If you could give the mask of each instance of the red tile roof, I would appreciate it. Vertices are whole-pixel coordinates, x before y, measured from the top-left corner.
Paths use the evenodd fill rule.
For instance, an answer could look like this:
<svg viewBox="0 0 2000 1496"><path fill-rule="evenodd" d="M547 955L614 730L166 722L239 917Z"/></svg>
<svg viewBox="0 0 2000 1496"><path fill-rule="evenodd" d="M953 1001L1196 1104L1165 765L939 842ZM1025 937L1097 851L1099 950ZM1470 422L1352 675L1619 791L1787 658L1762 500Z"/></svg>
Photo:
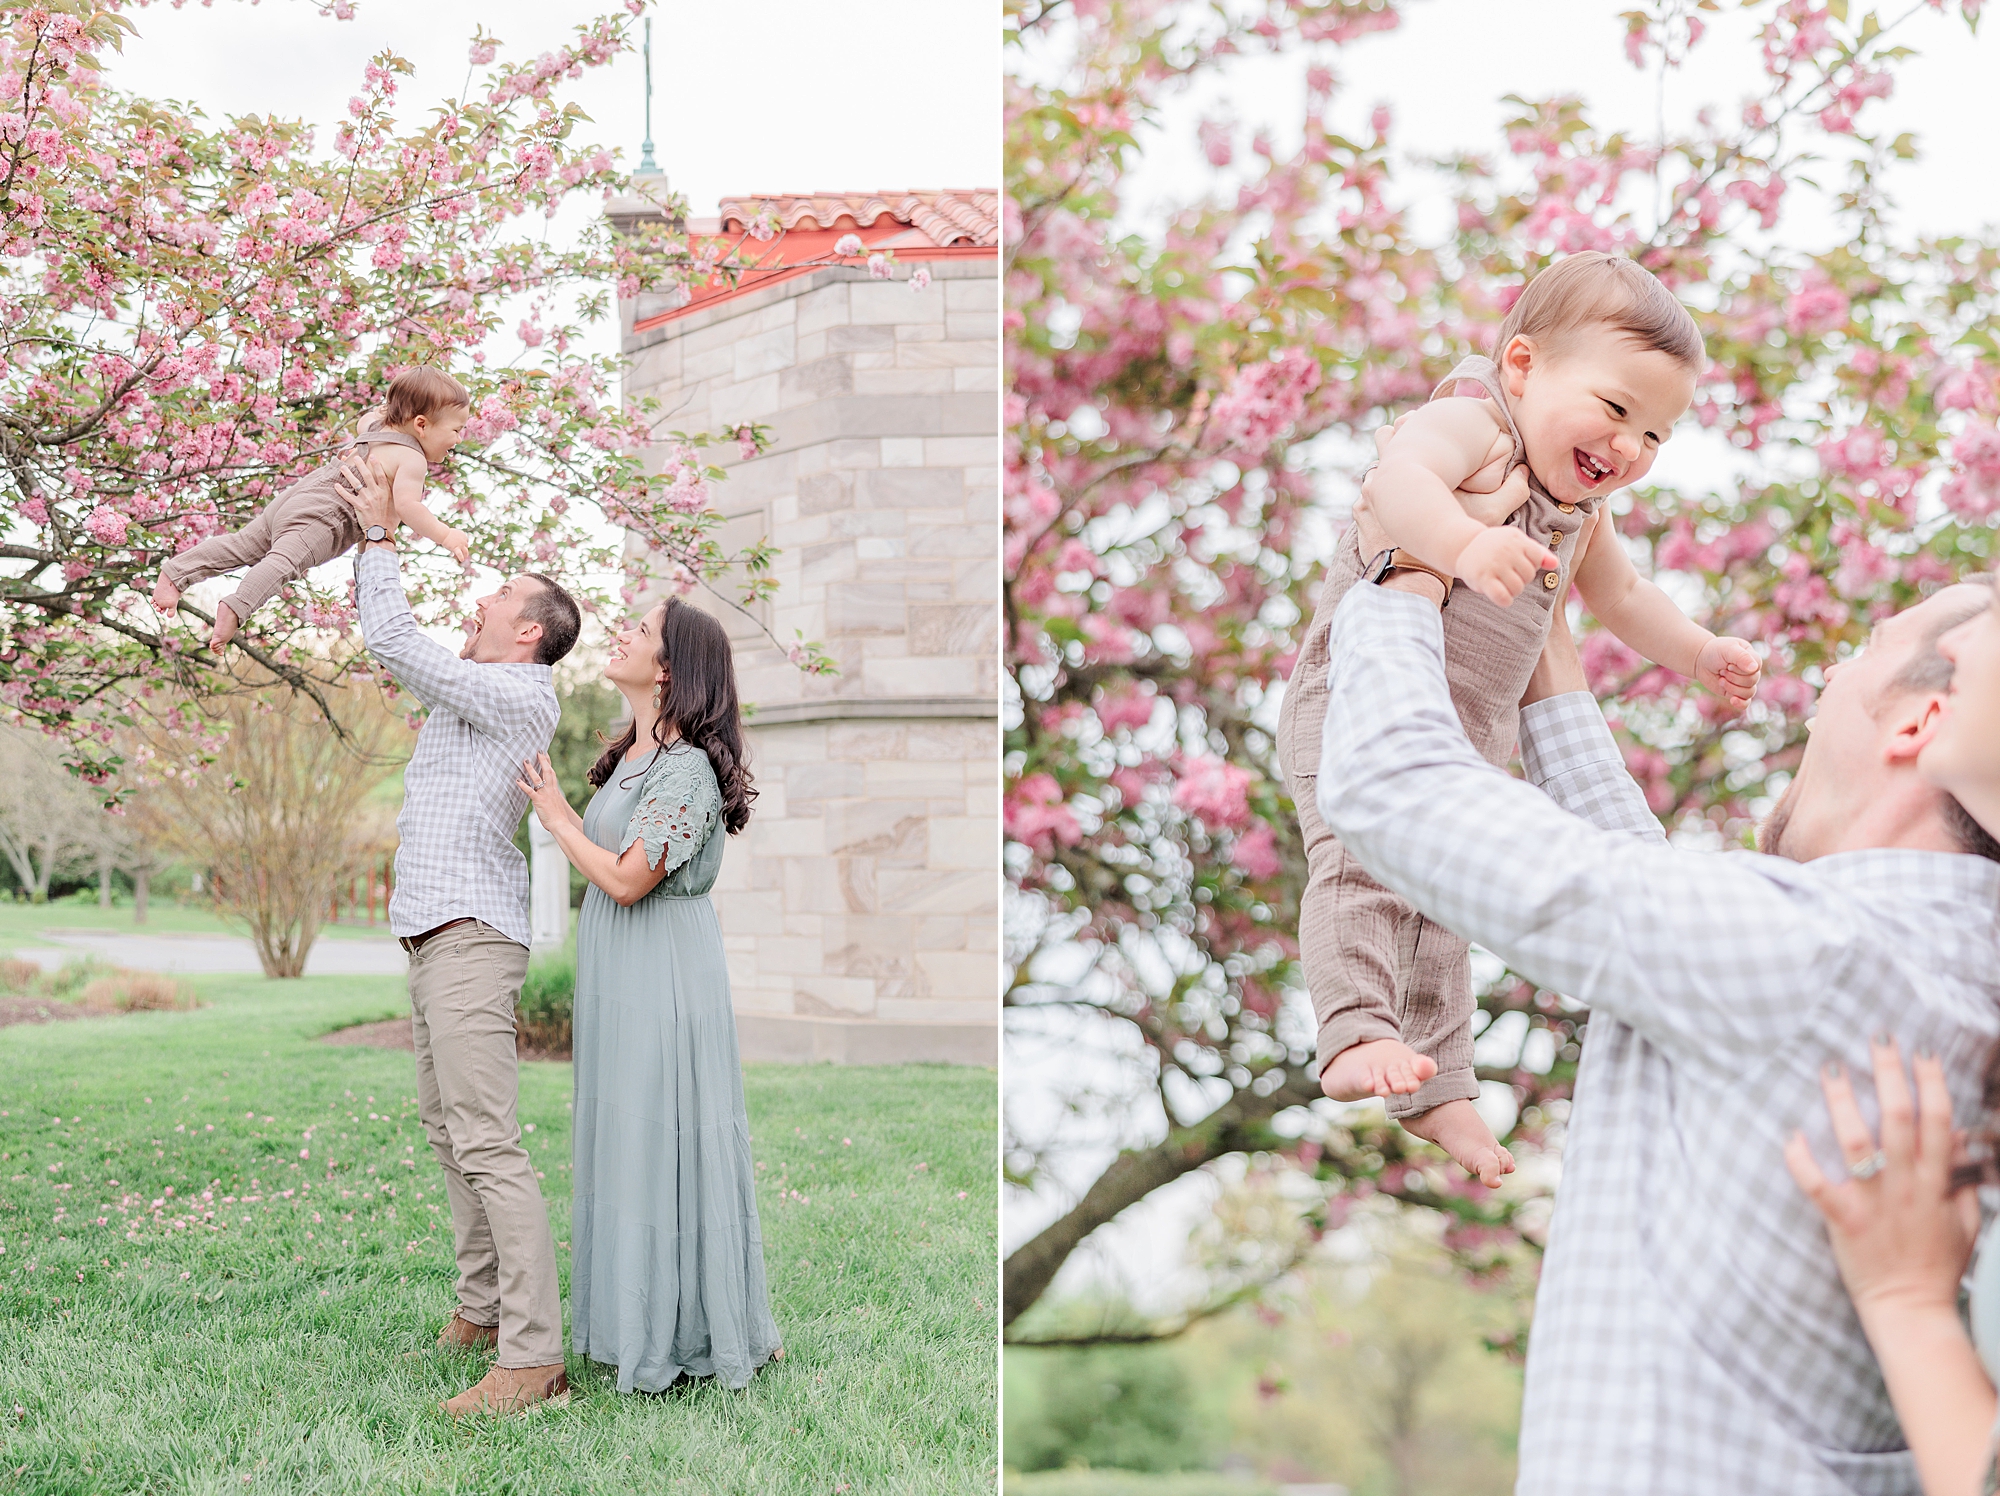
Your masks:
<svg viewBox="0 0 2000 1496"><path fill-rule="evenodd" d="M884 216L920 231L931 246L943 247L958 244L989 248L998 244L997 192L983 190L944 190L907 192L799 194L776 194L722 198L720 208L725 229L747 227L767 206L775 210L780 226L787 231L833 229L845 218L858 228L872 227Z"/></svg>
<svg viewBox="0 0 2000 1496"><path fill-rule="evenodd" d="M903 192L746 195L721 199L719 219L686 221L691 240L717 238L751 264L734 287L719 279L692 287L679 306L638 318L633 331L643 331L772 284L809 273L811 261L823 261L850 232L863 242L863 254L889 250L900 263L961 258L992 259L998 249L998 193L990 189ZM620 199L609 206L613 223L628 224L659 209L635 199ZM747 230L769 206L782 230L772 241L748 239ZM863 262L855 256L847 262L858 267Z"/></svg>

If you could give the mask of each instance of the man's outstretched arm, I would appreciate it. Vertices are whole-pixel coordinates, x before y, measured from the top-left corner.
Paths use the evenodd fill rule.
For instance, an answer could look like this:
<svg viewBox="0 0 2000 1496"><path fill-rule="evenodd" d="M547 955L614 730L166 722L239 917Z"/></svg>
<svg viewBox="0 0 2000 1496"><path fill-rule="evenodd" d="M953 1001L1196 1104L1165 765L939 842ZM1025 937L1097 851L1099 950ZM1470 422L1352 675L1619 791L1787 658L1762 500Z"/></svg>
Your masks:
<svg viewBox="0 0 2000 1496"><path fill-rule="evenodd" d="M429 708L445 707L479 731L505 738L542 720L550 705L547 682L459 658L424 633L415 622L401 584L399 558L393 546L363 543L357 550L355 562L356 602L366 646L402 686ZM348 463L349 495L363 527L377 524L394 533L394 502L387 484L366 464Z"/></svg>
<svg viewBox="0 0 2000 1496"><path fill-rule="evenodd" d="M1812 1008L1827 956L1852 935L1776 860L1685 852L1587 823L1481 760L1464 737L1446 687L1437 607L1424 599L1361 585L1344 600L1334 619L1328 714L1317 794L1328 825L1378 879L1445 926L1487 947L1536 982L1622 1019L1661 1042L1693 1055L1711 1053L1716 1044L1761 1042L1791 1030ZM1614 825L1631 820L1631 793L1599 770Z"/></svg>

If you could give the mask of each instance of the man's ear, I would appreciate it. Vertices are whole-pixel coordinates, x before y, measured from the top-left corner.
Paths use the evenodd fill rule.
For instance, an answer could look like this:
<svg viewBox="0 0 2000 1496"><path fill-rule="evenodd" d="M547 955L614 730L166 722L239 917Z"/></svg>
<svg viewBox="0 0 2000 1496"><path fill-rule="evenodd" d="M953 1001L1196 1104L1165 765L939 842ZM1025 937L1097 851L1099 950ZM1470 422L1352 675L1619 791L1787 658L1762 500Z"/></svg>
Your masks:
<svg viewBox="0 0 2000 1496"><path fill-rule="evenodd" d="M524 619L517 622L517 643L536 643L543 637L544 631L542 624L537 620Z"/></svg>
<svg viewBox="0 0 2000 1496"><path fill-rule="evenodd" d="M1943 723L1946 697L1943 692L1913 692L1888 715L1885 724L1889 730L1882 749L1885 762L1896 767L1913 767L1924 748L1935 738Z"/></svg>

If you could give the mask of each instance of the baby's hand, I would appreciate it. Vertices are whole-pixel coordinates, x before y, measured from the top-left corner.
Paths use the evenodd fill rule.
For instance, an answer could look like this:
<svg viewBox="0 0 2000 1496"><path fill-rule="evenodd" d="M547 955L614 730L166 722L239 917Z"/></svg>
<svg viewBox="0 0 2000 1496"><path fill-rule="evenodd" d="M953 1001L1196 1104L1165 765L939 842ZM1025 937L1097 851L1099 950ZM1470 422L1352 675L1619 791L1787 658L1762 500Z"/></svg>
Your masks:
<svg viewBox="0 0 2000 1496"><path fill-rule="evenodd" d="M470 538L463 530L452 528L447 530L443 543L459 565L463 566L468 562Z"/></svg>
<svg viewBox="0 0 2000 1496"><path fill-rule="evenodd" d="M1508 606L1537 571L1555 571L1560 564L1547 548L1522 532L1505 526L1495 526L1485 529L1462 549L1454 568L1456 577L1500 607Z"/></svg>
<svg viewBox="0 0 2000 1496"><path fill-rule="evenodd" d="M1761 672L1761 662L1749 642L1740 638L1717 636L1709 639L1699 652L1696 663L1696 676L1701 684L1725 700L1734 711L1741 711L1753 697Z"/></svg>

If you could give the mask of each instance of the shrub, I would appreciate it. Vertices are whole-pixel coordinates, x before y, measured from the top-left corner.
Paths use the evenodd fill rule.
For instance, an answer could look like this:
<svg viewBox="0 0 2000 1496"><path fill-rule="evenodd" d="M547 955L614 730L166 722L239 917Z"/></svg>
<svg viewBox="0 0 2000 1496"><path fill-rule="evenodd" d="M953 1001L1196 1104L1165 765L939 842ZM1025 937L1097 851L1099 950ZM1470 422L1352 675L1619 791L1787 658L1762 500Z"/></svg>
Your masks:
<svg viewBox="0 0 2000 1496"><path fill-rule="evenodd" d="M92 981L83 989L82 1000L87 1007L110 1008L123 1012L188 1010L198 1006L190 989L168 977L157 973L120 969Z"/></svg>
<svg viewBox="0 0 2000 1496"><path fill-rule="evenodd" d="M75 1000L85 989L102 979L120 975L120 969L94 955L67 962L56 970L41 976L39 984L42 995L61 1001Z"/></svg>
<svg viewBox="0 0 2000 1496"><path fill-rule="evenodd" d="M531 959L517 1008L516 1019L521 1040L530 1047L551 1052L567 1052L571 1047L575 973L575 947L567 946L561 951L544 954Z"/></svg>
<svg viewBox="0 0 2000 1496"><path fill-rule="evenodd" d="M17 958L0 959L0 988L10 992L28 993L39 981L42 974L40 966L34 962Z"/></svg>

